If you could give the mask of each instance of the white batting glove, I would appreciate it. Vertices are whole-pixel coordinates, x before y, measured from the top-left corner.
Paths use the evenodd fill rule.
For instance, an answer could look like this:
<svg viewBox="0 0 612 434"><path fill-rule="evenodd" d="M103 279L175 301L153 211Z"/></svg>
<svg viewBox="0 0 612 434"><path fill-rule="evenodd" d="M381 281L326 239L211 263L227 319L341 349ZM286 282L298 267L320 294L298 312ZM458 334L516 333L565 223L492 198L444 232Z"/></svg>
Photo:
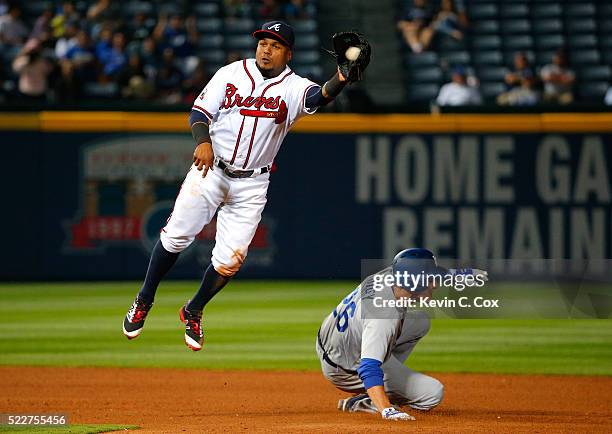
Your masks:
<svg viewBox="0 0 612 434"><path fill-rule="evenodd" d="M383 419L396 421L403 420L415 420L414 417L397 409L393 407L389 407L384 409L381 413Z"/></svg>
<svg viewBox="0 0 612 434"><path fill-rule="evenodd" d="M449 269L448 270L451 275L464 275L481 276L483 281L485 282L489 280L488 277L488 271L472 268L465 268L451 269L453 268Z"/></svg>

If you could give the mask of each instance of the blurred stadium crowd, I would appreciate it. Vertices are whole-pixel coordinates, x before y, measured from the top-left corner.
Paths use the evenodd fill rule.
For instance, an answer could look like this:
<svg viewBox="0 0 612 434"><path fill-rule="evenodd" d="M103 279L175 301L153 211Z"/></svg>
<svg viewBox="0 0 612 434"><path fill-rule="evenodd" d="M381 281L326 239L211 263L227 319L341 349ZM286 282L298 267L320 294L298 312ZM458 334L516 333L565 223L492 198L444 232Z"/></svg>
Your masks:
<svg viewBox="0 0 612 434"><path fill-rule="evenodd" d="M167 105L190 104L217 69L224 64L253 55L254 43L250 33L268 19L282 19L292 23L296 32L296 45L291 66L301 75L317 80L325 78L322 69L321 38L317 17L324 0L151 0L27 0L0 0L0 101L11 103L72 103L112 101L142 101ZM430 106L530 106L544 104L559 106L612 103L610 86L612 57L612 0L395 0L396 8L388 13L397 17L397 35L401 48L403 82L387 84L403 87L406 107ZM365 85L351 90L363 93L367 108L371 106ZM377 41L373 41L375 62L382 60L376 58ZM340 15L335 21L340 27L343 19Z"/></svg>
<svg viewBox="0 0 612 434"><path fill-rule="evenodd" d="M293 23L299 32L316 35L316 4L308 0L267 0L179 1L175 2L148 0L24 1L0 0L0 45L3 60L0 70L0 97L6 101L55 102L73 102L85 99L133 99L169 104L191 104L214 72L222 65L253 54L254 43L250 34L261 22L272 19L283 19ZM316 56L303 62L305 74L317 73Z"/></svg>
<svg viewBox="0 0 612 434"><path fill-rule="evenodd" d="M397 29L403 40L408 86L408 97L414 101L433 101L441 106L479 105L485 102L516 106L529 106L541 103L565 105L575 102L604 102L612 106L612 94L609 90L612 58L612 2L608 0L591 1L585 0L406 0L399 3Z"/></svg>

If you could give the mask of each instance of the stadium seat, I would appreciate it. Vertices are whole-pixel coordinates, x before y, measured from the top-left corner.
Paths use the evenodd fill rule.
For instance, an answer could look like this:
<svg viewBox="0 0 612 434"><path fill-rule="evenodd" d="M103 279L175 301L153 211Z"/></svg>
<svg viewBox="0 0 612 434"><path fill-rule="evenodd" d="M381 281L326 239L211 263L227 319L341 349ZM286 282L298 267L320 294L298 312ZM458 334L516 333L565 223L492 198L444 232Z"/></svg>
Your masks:
<svg viewBox="0 0 612 434"><path fill-rule="evenodd" d="M112 98L118 95L119 88L117 82L111 82L107 83L86 83L84 86L84 94L89 97L108 98Z"/></svg>
<svg viewBox="0 0 612 434"><path fill-rule="evenodd" d="M506 74L507 74L508 70L506 67L500 66L487 66L478 68L476 74L478 78L482 81L492 81L503 82Z"/></svg>
<svg viewBox="0 0 612 434"><path fill-rule="evenodd" d="M299 66L295 68L296 73L300 75L311 79L317 81L321 79L323 75L323 69L318 65L313 65L307 66Z"/></svg>
<svg viewBox="0 0 612 434"><path fill-rule="evenodd" d="M545 51L540 51L536 52L535 58L535 62L537 65L541 65L541 66L549 64L552 62L552 58L553 56L556 52L556 50L543 50Z"/></svg>
<svg viewBox="0 0 612 434"><path fill-rule="evenodd" d="M597 44L597 39L595 35L591 34L584 34L582 35L570 35L568 39L568 44L572 49L577 48L594 48Z"/></svg>
<svg viewBox="0 0 612 434"><path fill-rule="evenodd" d="M467 65L471 63L471 58L470 54L466 51L456 51L454 52L450 52L444 53L440 55L441 59L446 61L449 66L462 65Z"/></svg>
<svg viewBox="0 0 612 434"><path fill-rule="evenodd" d="M224 40L223 36L216 34L210 34L206 35L201 35L198 40L198 46L201 48L220 48L223 44Z"/></svg>
<svg viewBox="0 0 612 434"><path fill-rule="evenodd" d="M28 1L23 3L23 11L24 15L27 15L33 17L37 17L42 14L43 11L50 5L50 1Z"/></svg>
<svg viewBox="0 0 612 434"><path fill-rule="evenodd" d="M566 28L569 34L576 33L580 33L595 32L597 27L594 19L585 18L587 19L571 19L567 20L566 24Z"/></svg>
<svg viewBox="0 0 612 434"><path fill-rule="evenodd" d="M609 37L612 32L612 19L602 19L598 21L598 25L599 33L600 31L602 37Z"/></svg>
<svg viewBox="0 0 612 434"><path fill-rule="evenodd" d="M503 57L501 52L496 50L490 51L480 51L473 53L472 59L475 65L501 65L503 62Z"/></svg>
<svg viewBox="0 0 612 434"><path fill-rule="evenodd" d="M497 49L501 47L501 40L500 36L496 35L488 35L484 36L475 36L472 40L472 46L476 49L480 50L493 49Z"/></svg>
<svg viewBox="0 0 612 434"><path fill-rule="evenodd" d="M546 17L557 17L561 16L562 12L562 6L558 3L546 3L544 4L536 4L531 7L532 18L533 17L541 18Z"/></svg>
<svg viewBox="0 0 612 434"><path fill-rule="evenodd" d="M596 9L594 3L590 2L586 2L582 1L584 2L579 2L571 4L564 5L564 10L567 16L571 17L578 16L591 16L595 15Z"/></svg>
<svg viewBox="0 0 612 434"><path fill-rule="evenodd" d="M409 75L410 79L415 82L424 83L440 83L443 77L442 72L440 67L434 67L417 68L410 70Z"/></svg>
<svg viewBox="0 0 612 434"><path fill-rule="evenodd" d="M473 20L478 20L494 18L498 15L498 9L496 3L483 3L481 4L477 3L470 6L469 11L469 17Z"/></svg>
<svg viewBox="0 0 612 434"><path fill-rule="evenodd" d="M505 48L511 50L527 50L532 48L533 44L533 38L528 35L512 35L504 37L503 42Z"/></svg>
<svg viewBox="0 0 612 434"><path fill-rule="evenodd" d="M320 54L318 50L298 50L293 53L292 62L295 64L317 64L320 60Z"/></svg>
<svg viewBox="0 0 612 434"><path fill-rule="evenodd" d="M407 97L408 101L413 102L419 102L423 103L432 101L437 95L440 87L436 84L423 84L416 86L409 86L407 90Z"/></svg>
<svg viewBox="0 0 612 434"><path fill-rule="evenodd" d="M246 33L252 33L257 28L254 20L246 18L242 18L238 19L234 18L225 19L224 24L224 29L226 34L238 34L242 35Z"/></svg>
<svg viewBox="0 0 612 434"><path fill-rule="evenodd" d="M482 97L486 100L493 100L500 94L506 90L505 85L501 82L482 82L480 85L480 89Z"/></svg>
<svg viewBox="0 0 612 434"><path fill-rule="evenodd" d="M538 49L557 49L563 47L565 43L565 40L563 36L558 34L553 35L542 35L538 36L535 40L535 44Z"/></svg>
<svg viewBox="0 0 612 434"><path fill-rule="evenodd" d="M572 65L592 64L596 64L600 63L600 58L599 51L595 50L578 50L570 52L569 58Z"/></svg>
<svg viewBox="0 0 612 434"><path fill-rule="evenodd" d="M208 17L204 18L197 19L197 28L198 32L203 33L220 33L223 29L223 21L219 18Z"/></svg>
<svg viewBox="0 0 612 434"><path fill-rule="evenodd" d="M227 36L225 40L225 45L226 49L231 50L238 50L249 49L255 46L255 41L251 35L247 34L243 34L241 35L235 35Z"/></svg>
<svg viewBox="0 0 612 434"><path fill-rule="evenodd" d="M198 50L197 55L208 63L224 63L226 59L226 55L225 51L217 49L201 49L203 50Z"/></svg>
<svg viewBox="0 0 612 434"><path fill-rule="evenodd" d="M601 81L597 82L583 82L577 87L579 96L583 100L598 101L602 101L605 94L609 86L607 81Z"/></svg>
<svg viewBox="0 0 612 434"><path fill-rule="evenodd" d="M123 13L129 16L132 16L137 14L142 13L146 15L150 15L154 14L154 6L152 3L143 1L129 1L121 6Z"/></svg>
<svg viewBox="0 0 612 434"><path fill-rule="evenodd" d="M305 33L312 33L317 31L317 24L315 20L311 19L302 19L296 20L290 22L290 23L294 30L296 34Z"/></svg>
<svg viewBox="0 0 612 434"><path fill-rule="evenodd" d="M563 23L561 20L552 18L546 19L540 19L534 18L532 22L532 28L534 33L538 35L542 34L553 33L561 33L563 30Z"/></svg>
<svg viewBox="0 0 612 434"><path fill-rule="evenodd" d="M604 63L608 65L612 65L612 50L602 51L602 59Z"/></svg>
<svg viewBox="0 0 612 434"><path fill-rule="evenodd" d="M305 34L295 39L295 48L300 49L314 49L320 47L320 42L318 36L315 34Z"/></svg>
<svg viewBox="0 0 612 434"><path fill-rule="evenodd" d="M437 37L435 41L435 46L438 51L452 51L465 50L466 48L464 40L457 40L453 38L446 36Z"/></svg>
<svg viewBox="0 0 612 434"><path fill-rule="evenodd" d="M610 66L606 65L595 65L591 66L584 67L579 70L577 75L580 80L597 81L607 81L612 77Z"/></svg>
<svg viewBox="0 0 612 434"><path fill-rule="evenodd" d="M612 18L612 3L604 1L599 4L598 9L598 16L608 18Z"/></svg>
<svg viewBox="0 0 612 434"><path fill-rule="evenodd" d="M497 34L499 31L499 25L498 21L494 20L482 20L480 21L476 21L470 24L469 29L471 32L479 34Z"/></svg>
<svg viewBox="0 0 612 434"><path fill-rule="evenodd" d="M202 17L202 16L207 17L216 17L220 15L220 5L216 3L198 3L193 5L193 9L197 16Z"/></svg>
<svg viewBox="0 0 612 434"><path fill-rule="evenodd" d="M506 3L502 5L499 11L501 17L506 18L520 18L525 17L529 14L529 9L528 4L524 3L519 3L515 1L511 1Z"/></svg>
<svg viewBox="0 0 612 434"><path fill-rule="evenodd" d="M514 61L514 58L518 51L514 50L510 50L512 51L505 51L503 54L503 64L508 66L513 65ZM535 57L534 53L530 50L518 50L526 54L528 60L530 64L534 64L534 63L538 64L535 61Z"/></svg>
<svg viewBox="0 0 612 434"><path fill-rule="evenodd" d="M405 57L406 65L409 67L423 66L428 65L426 66L431 66L439 64L439 61L437 53L430 51L425 52L418 54L409 54Z"/></svg>
<svg viewBox="0 0 612 434"><path fill-rule="evenodd" d="M514 34L518 33L519 34L528 33L531 29L531 25L529 20L523 19L515 19L511 20L505 20L501 21L501 29L502 33L510 34Z"/></svg>

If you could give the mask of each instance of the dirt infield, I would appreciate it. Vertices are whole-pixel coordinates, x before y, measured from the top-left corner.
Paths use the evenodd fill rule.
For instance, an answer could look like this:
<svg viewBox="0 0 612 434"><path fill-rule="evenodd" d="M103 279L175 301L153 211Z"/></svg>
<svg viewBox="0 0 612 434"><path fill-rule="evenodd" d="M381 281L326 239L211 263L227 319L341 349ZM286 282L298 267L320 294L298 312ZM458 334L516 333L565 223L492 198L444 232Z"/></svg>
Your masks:
<svg viewBox="0 0 612 434"><path fill-rule="evenodd" d="M612 432L612 377L528 376L453 374L433 375L446 385L445 401L430 413L409 412L418 419L413 422L385 422L375 415L342 413L335 409L337 400L345 395L324 381L320 374L308 372L254 372L151 369L1 367L0 372L0 413L18 412L23 413L69 413L71 423L102 423L133 424L142 427L141 432L276 432L333 433L406 431L435 433L482 432L518 433L581 432Z"/></svg>

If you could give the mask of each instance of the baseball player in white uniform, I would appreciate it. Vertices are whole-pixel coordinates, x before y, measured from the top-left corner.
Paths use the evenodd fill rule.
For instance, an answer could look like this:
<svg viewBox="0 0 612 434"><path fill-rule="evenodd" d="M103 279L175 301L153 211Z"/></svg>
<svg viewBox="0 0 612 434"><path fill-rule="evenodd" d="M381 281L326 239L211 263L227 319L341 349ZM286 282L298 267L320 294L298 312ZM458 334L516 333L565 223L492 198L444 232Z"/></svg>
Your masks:
<svg viewBox="0 0 612 434"><path fill-rule="evenodd" d="M295 122L305 115L315 113L318 107L328 103L339 94L347 82L340 70L322 86L297 75L287 64L291 60L294 37L292 27L280 21L274 21L265 24L252 35L258 40L255 59L246 59L229 64L219 69L194 102L189 120L196 146L193 157L194 163L183 182L172 212L152 253L144 283L123 321L123 333L131 340L141 333L147 315L152 306L158 284L175 263L180 253L190 245L201 230L217 214L216 235L211 264L205 271L199 291L180 309L180 319L185 325L184 339L187 346L196 352L202 348L203 336L201 321L203 308L227 283L239 270L245 259L266 202L271 166L283 140Z"/></svg>
<svg viewBox="0 0 612 434"><path fill-rule="evenodd" d="M416 345L430 330L430 320L426 312L393 306L383 309L376 308L382 303L373 302L374 297L394 301L404 298L431 297L433 288L432 284L424 285L400 286L396 284L375 288L376 277L383 279L386 275L406 272L415 276L422 273L445 276L460 271L452 269L448 270L438 266L432 251L420 248L411 248L398 253L389 267L365 279L358 287L345 297L323 322L317 336L316 349L324 376L337 388L356 395L339 401L338 408L344 411L378 413L386 420L414 420L412 416L394 407L406 405L419 410L430 410L440 403L444 394L444 385L433 377L411 370L404 363ZM487 273L481 270L461 269L461 273L481 274L486 281Z"/></svg>

